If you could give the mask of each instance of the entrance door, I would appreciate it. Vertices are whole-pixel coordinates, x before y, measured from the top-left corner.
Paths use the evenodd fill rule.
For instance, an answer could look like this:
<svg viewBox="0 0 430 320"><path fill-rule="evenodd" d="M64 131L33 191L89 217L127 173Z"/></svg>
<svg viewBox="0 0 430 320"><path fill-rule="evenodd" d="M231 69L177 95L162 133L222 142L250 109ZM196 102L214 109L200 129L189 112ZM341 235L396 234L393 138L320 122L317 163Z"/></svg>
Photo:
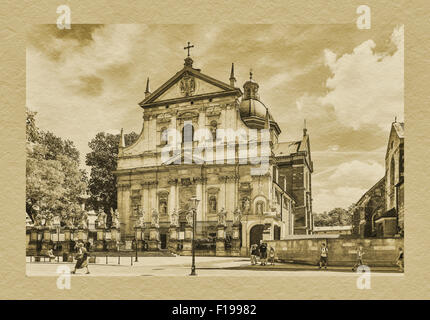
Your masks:
<svg viewBox="0 0 430 320"><path fill-rule="evenodd" d="M163 233L161 234L160 235L160 241L161 249L166 249L167 247L167 234Z"/></svg>
<svg viewBox="0 0 430 320"><path fill-rule="evenodd" d="M259 245L261 240L263 239L263 235L264 225L256 225L252 227L250 231L250 243L249 245L255 244Z"/></svg>

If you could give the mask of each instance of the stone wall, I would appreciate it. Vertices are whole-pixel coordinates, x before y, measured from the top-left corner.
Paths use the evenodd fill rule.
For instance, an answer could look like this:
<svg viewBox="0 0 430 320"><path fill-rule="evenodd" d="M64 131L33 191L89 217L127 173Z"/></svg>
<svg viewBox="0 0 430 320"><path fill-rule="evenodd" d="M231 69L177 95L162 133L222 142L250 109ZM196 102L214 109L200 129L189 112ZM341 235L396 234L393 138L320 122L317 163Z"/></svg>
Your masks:
<svg viewBox="0 0 430 320"><path fill-rule="evenodd" d="M364 251L363 262L369 266L393 266L397 256L399 247L403 247L403 238L363 239L335 238L315 238L313 239L296 239L267 241L268 245L275 247L276 257L277 260L283 262L291 262L317 265L319 261L321 244L325 242L329 248L328 257L328 264L334 266L351 266L355 263L357 247L361 245Z"/></svg>

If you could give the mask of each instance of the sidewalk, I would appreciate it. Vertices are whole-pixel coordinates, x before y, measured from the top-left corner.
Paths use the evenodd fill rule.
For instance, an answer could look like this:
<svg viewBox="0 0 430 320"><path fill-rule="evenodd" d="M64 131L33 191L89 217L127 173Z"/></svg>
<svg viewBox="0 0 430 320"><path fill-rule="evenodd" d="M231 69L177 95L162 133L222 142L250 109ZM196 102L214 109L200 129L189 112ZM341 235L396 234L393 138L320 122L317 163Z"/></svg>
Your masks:
<svg viewBox="0 0 430 320"><path fill-rule="evenodd" d="M337 272L352 272L352 266L330 266L326 269L319 269L318 266L309 265L292 263L275 263L274 265L270 265L262 266L260 264L254 265L249 264L245 265L226 267L222 269L239 270L272 271L315 271L328 272L332 271ZM392 273L401 273L396 266L391 267L387 266L388 267L369 267L371 272Z"/></svg>

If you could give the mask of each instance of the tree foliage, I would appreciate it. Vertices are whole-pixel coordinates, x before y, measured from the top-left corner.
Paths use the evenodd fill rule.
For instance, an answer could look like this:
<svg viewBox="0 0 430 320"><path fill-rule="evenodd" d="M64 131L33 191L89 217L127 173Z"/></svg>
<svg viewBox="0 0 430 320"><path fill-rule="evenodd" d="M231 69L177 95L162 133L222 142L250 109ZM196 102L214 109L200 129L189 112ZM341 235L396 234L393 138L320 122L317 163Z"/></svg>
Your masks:
<svg viewBox="0 0 430 320"><path fill-rule="evenodd" d="M102 209L108 215L107 220L109 226L111 220L110 213L110 209L117 209L117 200L116 181L113 172L117 167L117 159L120 136L119 134L114 135L109 133L99 132L89 143L89 147L93 150L86 155L86 165L91 168L89 183L89 204L96 210ZM137 140L138 136L135 132L131 132L131 133L124 135L125 141L125 145L128 146Z"/></svg>
<svg viewBox="0 0 430 320"><path fill-rule="evenodd" d="M348 209L340 208L335 208L329 211L330 212L326 212L319 214L314 214L314 224L316 227L331 226L344 226L352 224L352 217L353 213L352 208L352 204Z"/></svg>
<svg viewBox="0 0 430 320"><path fill-rule="evenodd" d="M85 171L79 168L79 153L70 140L64 140L56 136L52 133L48 131L46 132L39 129L36 124L36 113L27 109L27 119L26 126L27 140L26 185L26 211L33 221L35 216L39 212L47 216L62 216L64 221L65 216L70 216L74 220L78 220L82 212L80 205L80 197L85 193L87 186L87 180Z"/></svg>

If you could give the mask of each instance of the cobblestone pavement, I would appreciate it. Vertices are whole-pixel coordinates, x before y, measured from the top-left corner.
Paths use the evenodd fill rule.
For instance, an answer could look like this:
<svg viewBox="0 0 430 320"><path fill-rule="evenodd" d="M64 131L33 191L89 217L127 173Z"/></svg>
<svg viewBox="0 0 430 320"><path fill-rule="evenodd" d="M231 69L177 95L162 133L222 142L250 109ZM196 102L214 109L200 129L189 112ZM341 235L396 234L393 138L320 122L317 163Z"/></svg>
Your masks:
<svg viewBox="0 0 430 320"><path fill-rule="evenodd" d="M227 257L196 257L197 272L199 276L314 276L318 275L325 276L356 276L357 274L348 267L329 267L328 270L319 270L316 266L292 264L285 264L277 263L273 266L269 265L265 266L258 265L254 266L250 265L249 259L239 257L235 258ZM83 269L78 270L75 276L187 276L190 271L191 257L187 256L179 256L175 257L139 257L137 262L134 261L134 257L108 257L107 262L105 257L98 257L95 263L88 264L91 273L87 275ZM27 276L58 276L57 271L57 267L61 265L66 265L73 269L74 263L61 262L31 262L27 256L26 271ZM376 267L371 269L374 275L385 276L402 276L395 267Z"/></svg>

